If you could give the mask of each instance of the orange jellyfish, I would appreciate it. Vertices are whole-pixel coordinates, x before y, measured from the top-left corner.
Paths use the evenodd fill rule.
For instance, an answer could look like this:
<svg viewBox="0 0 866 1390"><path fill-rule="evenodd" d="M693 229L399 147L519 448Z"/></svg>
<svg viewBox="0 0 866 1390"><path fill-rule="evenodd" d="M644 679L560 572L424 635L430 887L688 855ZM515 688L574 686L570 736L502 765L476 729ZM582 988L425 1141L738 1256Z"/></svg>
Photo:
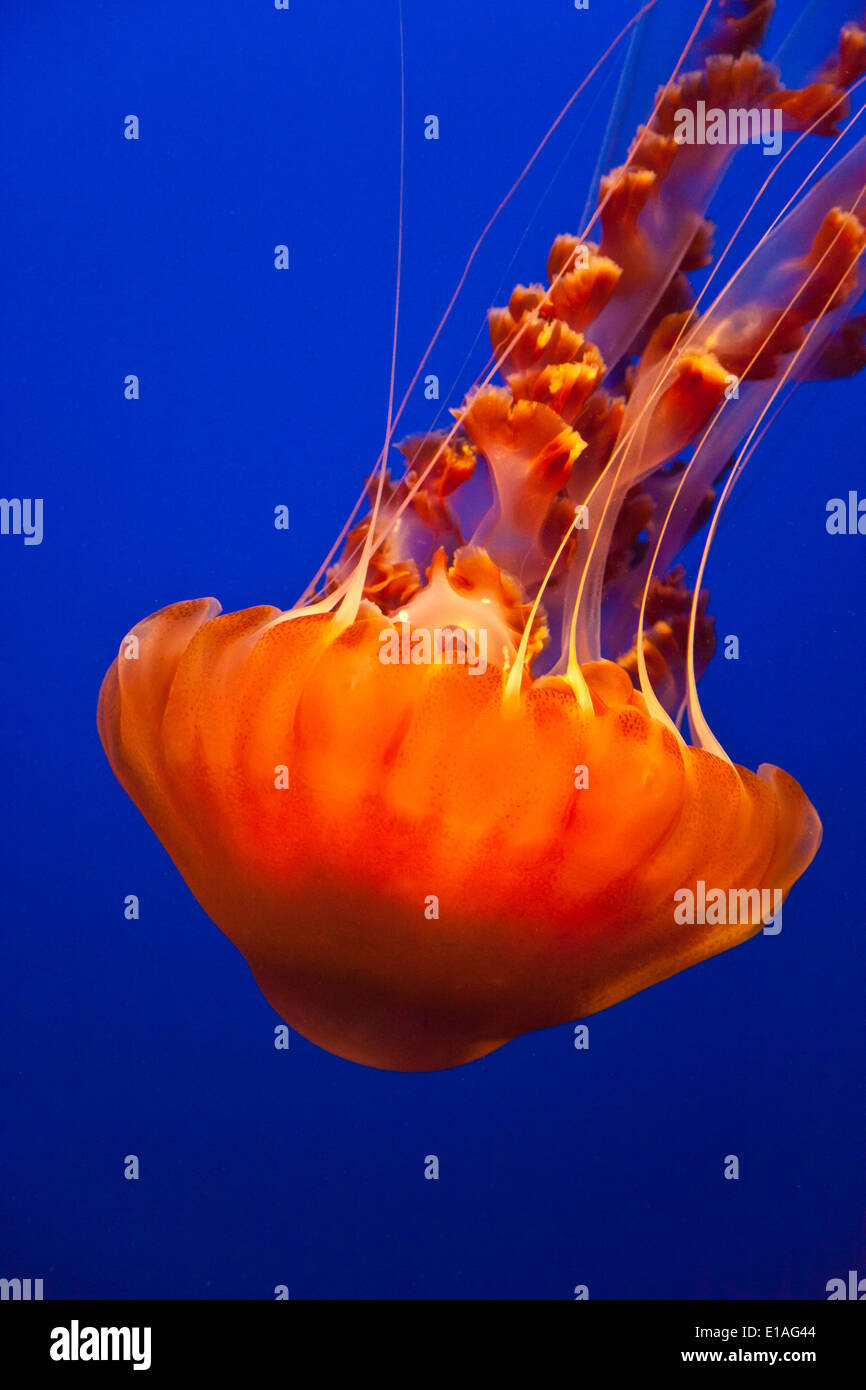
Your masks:
<svg viewBox="0 0 866 1390"><path fill-rule="evenodd" d="M856 25L843 30L839 54L811 87L791 91L754 51L771 6L744 1L713 30L696 71L674 73L620 166L602 180L597 213L583 235L555 238L544 282L520 287L489 317L494 362L443 430L403 441L404 474L391 478L384 449L368 487L369 511L295 608L264 606L224 615L213 598L177 603L139 622L124 640L101 688L97 725L111 766L210 917L239 948L273 1009L308 1039L343 1058L397 1071L444 1068L479 1058L518 1035L592 1014L762 931L767 898L780 903L817 852L821 823L800 786L779 768L735 766L706 724L695 685L715 646L702 583L709 546L730 493L780 401L799 380L852 374L864 361L862 323L850 317L866 235L866 146L836 158L866 66L866 38ZM677 121L707 109L780 113L789 142L758 196L759 213L788 150L807 140L819 151L819 179L802 184L737 265L729 242L713 265L713 229L703 213L736 147L681 142ZM707 542L691 589L677 555L702 527ZM713 266L697 298L688 272ZM716 911L683 913L687 900Z"/></svg>

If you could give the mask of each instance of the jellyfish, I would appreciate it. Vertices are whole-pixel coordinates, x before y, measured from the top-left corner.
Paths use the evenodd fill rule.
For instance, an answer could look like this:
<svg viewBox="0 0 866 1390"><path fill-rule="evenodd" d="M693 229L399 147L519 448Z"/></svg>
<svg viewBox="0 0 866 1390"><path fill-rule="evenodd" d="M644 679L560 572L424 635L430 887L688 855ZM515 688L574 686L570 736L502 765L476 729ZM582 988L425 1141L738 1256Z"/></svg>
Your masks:
<svg viewBox="0 0 866 1390"><path fill-rule="evenodd" d="M202 908L243 954L264 996L287 1024L333 1055L378 1068L417 1072L469 1063L520 1035L589 1016L763 931L766 896L781 902L815 856L822 832L818 816L798 782L774 765L737 766L712 733L696 691L716 644L703 581L711 544L730 495L781 402L803 380L851 375L865 362L863 321L853 314L866 235L866 141L839 153L866 68L866 33L852 23L815 83L791 90L757 51L772 5L725 4L661 90L621 165L602 178L589 227L553 240L544 281L515 287L506 306L490 310L491 364L443 426L402 440L400 469L388 467L397 411L355 517L300 601L287 610L270 604L225 614L211 597L176 603L140 621L125 637L99 693L98 730L114 774L161 841ZM743 255L735 237L717 252L706 210L738 145L682 140L682 113L772 113L789 139L739 226L764 205L778 168L801 141L817 151L815 168ZM687 541L706 539L692 584L679 558ZM679 909L687 897L716 907L690 919ZM699 294L689 276L708 270Z"/></svg>

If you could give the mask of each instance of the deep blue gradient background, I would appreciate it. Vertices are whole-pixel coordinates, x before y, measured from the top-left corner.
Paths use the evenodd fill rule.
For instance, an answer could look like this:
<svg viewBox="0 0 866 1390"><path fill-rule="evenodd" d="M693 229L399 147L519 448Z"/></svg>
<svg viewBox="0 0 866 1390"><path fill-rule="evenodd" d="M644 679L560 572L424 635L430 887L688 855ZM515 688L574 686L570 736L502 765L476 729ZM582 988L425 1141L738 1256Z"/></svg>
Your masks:
<svg viewBox="0 0 866 1390"><path fill-rule="evenodd" d="M718 632L740 635L740 661L716 660L701 689L706 716L736 761L777 763L801 780L825 821L824 848L784 908L784 927L592 1018L589 1052L574 1050L570 1025L520 1039L476 1064L439 1074L395 1075L345 1063L293 1035L288 1053L273 1050L275 1017L236 951L203 914L158 842L114 780L94 732L96 692L122 635L141 616L178 599L214 593L226 609L295 600L337 533L383 441L392 327L399 169L399 49L396 0L293 0L286 14L266 0L149 0L132 6L91 0L6 0L1 21L4 328L2 343L3 496L45 498L44 544L0 536L3 809L2 1138L0 1145L0 1276L43 1277L46 1297L270 1298L279 1283L295 1298L566 1299L584 1282L593 1298L823 1298L827 1279L866 1266L863 1237L863 538L827 536L825 502L863 484L863 380L802 387L756 455L716 544L707 576ZM632 0L595 0L581 13L567 0L404 0L407 110L405 237L398 399L430 337L482 226L583 74L633 11ZM455 404L487 357L483 313L517 281L539 279L554 234L579 228L625 48L573 109L485 244L431 363ZM661 0L648 25L610 164L618 161L701 7ZM781 3L767 52L801 15L782 56L789 82L801 81L831 46L843 8ZM724 229L771 161L743 150L715 214ZM419 387L403 420L406 434L434 423ZM123 920L125 894L141 896L141 921ZM274 271L273 246L290 245L291 271ZM275 504L291 507L290 532L272 529ZM123 377L140 375L141 400L123 400ZM140 1181L123 1180L123 1157L140 1155ZM122 138L126 114L141 117L140 141ZM422 138L427 113L441 117L440 141ZM426 1154L440 1156L440 1181L424 1181ZM728 1153L740 1155L740 1181L722 1178Z"/></svg>

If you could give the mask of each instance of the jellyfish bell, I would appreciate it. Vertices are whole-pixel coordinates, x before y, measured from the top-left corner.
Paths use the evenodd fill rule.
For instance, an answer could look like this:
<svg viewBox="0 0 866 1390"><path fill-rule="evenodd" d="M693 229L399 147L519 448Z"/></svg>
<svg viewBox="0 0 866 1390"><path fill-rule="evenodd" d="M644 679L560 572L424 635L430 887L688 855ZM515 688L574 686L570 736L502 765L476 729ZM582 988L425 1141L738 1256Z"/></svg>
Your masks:
<svg viewBox="0 0 866 1390"><path fill-rule="evenodd" d="M768 103L805 135L832 138L831 98L785 91L754 53L738 54L736 33L721 54L662 94L623 166L601 185L602 240L558 236L547 264L548 283L517 288L489 325L501 384L485 379L467 395L450 428L404 441L405 475L392 481L382 459L369 485L370 510L306 600L286 611L266 606L224 615L213 598L175 604L138 623L104 678L98 730L115 775L158 835L202 907L243 953L263 994L287 1023L331 1053L373 1066L413 1071L452 1066L483 1056L519 1034L584 1017L763 931L765 900L781 901L818 851L821 823L801 787L780 768L735 766L703 718L695 685L715 646L702 574L722 510L785 386L812 376L843 375L862 364L862 335L851 316L865 236L866 149L860 144L787 207L736 270L693 301L685 275L712 256L702 209L715 183L669 131L674 102ZM693 588L676 560L688 538L709 526ZM742 911L682 918L682 896L742 903ZM829 86L839 106L862 73L840 61ZM710 151L715 177L731 151Z"/></svg>
<svg viewBox="0 0 866 1390"><path fill-rule="evenodd" d="M759 919L733 927L681 926L674 921L674 892L695 882L789 889L818 845L818 821L797 783L774 768L751 773L683 743L647 712L626 671L611 661L582 667L592 707L583 709L568 681L551 675L526 684L516 710L508 709L504 663L474 677L459 664L385 665L379 659L379 636L388 619L366 602L351 625L335 637L333 619L321 614L283 622L268 608L217 617L211 601L174 605L139 626L140 660L115 663L103 688L99 726L115 772L162 840L199 902L244 954L262 991L281 1017L327 1051L375 1066L412 1070L451 1066L483 1055L518 1034L589 1014L762 930Z"/></svg>

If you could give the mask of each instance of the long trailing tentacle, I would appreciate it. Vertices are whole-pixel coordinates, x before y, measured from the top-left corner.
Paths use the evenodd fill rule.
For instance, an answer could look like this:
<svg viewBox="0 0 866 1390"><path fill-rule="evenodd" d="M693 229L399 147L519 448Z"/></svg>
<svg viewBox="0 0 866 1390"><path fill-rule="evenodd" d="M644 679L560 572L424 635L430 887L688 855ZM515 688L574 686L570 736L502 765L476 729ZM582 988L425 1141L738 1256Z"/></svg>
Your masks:
<svg viewBox="0 0 866 1390"><path fill-rule="evenodd" d="M408 403L415 386L454 308L466 282L470 270L490 231L523 182L545 147L574 104L623 39L656 4L658 0L646 0L634 16L626 23L587 73L553 121L519 174L489 218L472 248L447 306L418 364L389 427L383 452L377 461L376 470L380 469L387 455L395 429ZM345 536L366 495L366 487L361 493L348 519L319 569L305 590L302 600L314 589ZM406 80L401 66L401 85ZM401 65L402 61L402 18L401 14Z"/></svg>

